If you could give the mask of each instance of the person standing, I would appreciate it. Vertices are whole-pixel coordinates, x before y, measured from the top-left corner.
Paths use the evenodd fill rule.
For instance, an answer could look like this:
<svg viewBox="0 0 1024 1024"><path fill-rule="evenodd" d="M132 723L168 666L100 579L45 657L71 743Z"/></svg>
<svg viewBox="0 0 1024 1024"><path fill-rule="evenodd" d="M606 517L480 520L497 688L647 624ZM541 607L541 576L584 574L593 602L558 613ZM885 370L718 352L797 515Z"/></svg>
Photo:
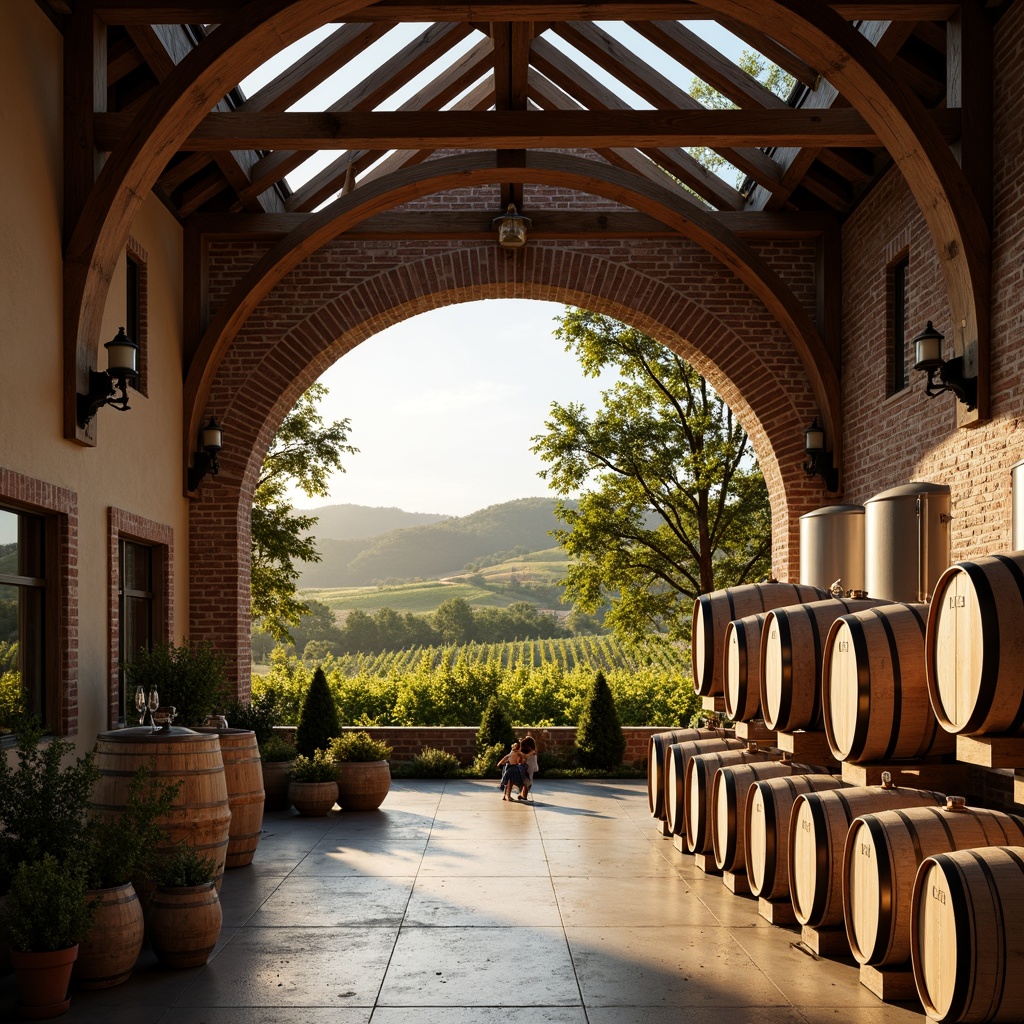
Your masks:
<svg viewBox="0 0 1024 1024"><path fill-rule="evenodd" d="M538 748L534 738L529 734L521 740L521 751L525 757L524 772L525 781L518 798L520 800L527 800L533 785L534 777L538 770Z"/></svg>

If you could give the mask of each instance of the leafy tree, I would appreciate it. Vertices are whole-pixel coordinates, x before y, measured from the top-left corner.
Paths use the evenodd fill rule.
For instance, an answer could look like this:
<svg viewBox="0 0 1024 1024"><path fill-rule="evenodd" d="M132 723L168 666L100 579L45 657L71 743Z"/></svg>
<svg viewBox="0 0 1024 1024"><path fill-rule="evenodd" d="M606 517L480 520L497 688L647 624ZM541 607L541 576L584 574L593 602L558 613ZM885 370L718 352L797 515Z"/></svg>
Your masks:
<svg viewBox="0 0 1024 1024"><path fill-rule="evenodd" d="M576 758L583 767L611 770L619 766L625 753L626 743L612 693L602 672L598 671L586 696L585 704L577 724L576 743Z"/></svg>
<svg viewBox="0 0 1024 1024"><path fill-rule="evenodd" d="M788 96L796 80L781 68L754 51L744 49L737 61L739 67L756 80L768 91L781 98ZM708 109L736 109L736 104L700 78L693 77L689 91L691 96ZM716 172L727 165L727 160L712 149L705 147L689 147L688 151L705 167ZM741 188L745 176L742 172L737 172L736 188Z"/></svg>
<svg viewBox="0 0 1024 1024"><path fill-rule="evenodd" d="M643 641L655 630L677 640L688 637L692 599L701 593L765 577L770 569L770 512L767 491L744 430L703 378L680 357L644 333L603 316L578 309L567 309L555 334L576 354L586 375L595 376L607 368L618 368L620 381L603 394L603 407L591 418L581 404L553 404L546 434L535 436L533 451L552 467L540 473L561 496L586 488L574 509L563 500L556 513L568 528L554 532L571 559L565 580L566 598L589 614L610 603L604 623L624 640Z"/></svg>
<svg viewBox="0 0 1024 1024"><path fill-rule="evenodd" d="M341 726L335 701L322 668L317 667L303 702L296 731L296 748L300 754L312 758L317 750L325 750L333 738L341 734Z"/></svg>
<svg viewBox="0 0 1024 1024"><path fill-rule="evenodd" d="M317 517L298 515L286 497L289 486L297 486L308 496L328 497L328 478L333 471L344 471L341 461L342 454L355 454L357 450L346 443L350 422L345 418L326 427L316 405L328 392L319 382L310 387L282 423L266 455L254 495L251 517L252 550L251 559L252 616L259 629L268 632L278 640L291 640L288 627L297 625L308 606L296 598L298 571L295 562L319 562L320 558L314 538L307 533L317 522Z"/></svg>
<svg viewBox="0 0 1024 1024"><path fill-rule="evenodd" d="M463 644L475 639L475 620L473 612L468 603L462 598L452 598L440 604L433 616L432 625L439 635L443 644L448 645Z"/></svg>
<svg viewBox="0 0 1024 1024"><path fill-rule="evenodd" d="M308 609L302 613L299 624L290 631L297 654L303 656L308 642L319 641L327 644L329 650L332 645L336 648L341 644L343 634L337 623L334 613L327 605L319 601L311 599L305 602Z"/></svg>
<svg viewBox="0 0 1024 1024"><path fill-rule="evenodd" d="M476 737L476 749L478 754L482 754L494 746L501 746L506 753L516 738L513 728L506 712L504 703L496 693L491 696L484 710Z"/></svg>

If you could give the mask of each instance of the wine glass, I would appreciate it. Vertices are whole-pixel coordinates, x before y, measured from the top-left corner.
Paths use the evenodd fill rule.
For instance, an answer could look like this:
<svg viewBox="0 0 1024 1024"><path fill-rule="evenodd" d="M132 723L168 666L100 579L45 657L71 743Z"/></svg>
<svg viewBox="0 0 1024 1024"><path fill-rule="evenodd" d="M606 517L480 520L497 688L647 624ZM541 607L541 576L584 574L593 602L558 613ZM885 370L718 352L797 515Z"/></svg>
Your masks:
<svg viewBox="0 0 1024 1024"><path fill-rule="evenodd" d="M150 691L148 701L148 706L150 713L151 723L155 732L156 730L156 725L154 717L155 712L159 709L160 703L159 695L155 686Z"/></svg>
<svg viewBox="0 0 1024 1024"><path fill-rule="evenodd" d="M140 727L144 723L146 707L146 697L144 689L142 685L138 685L136 689L135 698L135 704L140 716L139 722Z"/></svg>

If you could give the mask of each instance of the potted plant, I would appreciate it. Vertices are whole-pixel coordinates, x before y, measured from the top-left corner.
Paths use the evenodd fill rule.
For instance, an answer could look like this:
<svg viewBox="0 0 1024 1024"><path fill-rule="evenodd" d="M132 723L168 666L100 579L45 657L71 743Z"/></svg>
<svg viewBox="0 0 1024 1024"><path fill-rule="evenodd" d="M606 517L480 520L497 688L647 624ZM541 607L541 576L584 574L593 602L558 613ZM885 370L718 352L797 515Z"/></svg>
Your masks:
<svg viewBox="0 0 1024 1024"><path fill-rule="evenodd" d="M324 750L316 750L311 758L299 753L292 764L288 792L288 800L302 816L324 816L333 808L338 796L338 786L336 780L337 769L333 758Z"/></svg>
<svg viewBox="0 0 1024 1024"><path fill-rule="evenodd" d="M297 755L295 747L278 735L274 734L260 743L260 751L265 799L265 809L270 810L284 810L291 806L288 796L288 789L290 778L290 770Z"/></svg>
<svg viewBox="0 0 1024 1024"><path fill-rule="evenodd" d="M7 904L7 926L11 943L10 956L19 989L19 1010L27 1016L38 1019L57 1016L66 1012L70 1004L67 992L80 938L88 930L92 916L92 906L86 896L85 873L71 861L62 862L49 853L39 860L22 862L14 874Z"/></svg>
<svg viewBox="0 0 1024 1024"><path fill-rule="evenodd" d="M219 938L223 919L222 910L215 884L216 866L214 859L201 856L193 847L183 843L158 865L156 873L157 885L150 899L146 915L146 922L150 943L158 959L165 967L179 968L201 966L207 962Z"/></svg>
<svg viewBox="0 0 1024 1024"><path fill-rule="evenodd" d="M95 817L88 824L85 838L88 896L94 907L94 921L82 939L72 975L77 986L88 989L111 987L122 983L128 979L141 951L145 930L142 906L133 882L142 876L150 874L152 852L161 842L162 832L156 820L168 813L182 783L167 784L154 779L148 768L137 769L131 783L125 806L120 812Z"/></svg>
<svg viewBox="0 0 1024 1024"><path fill-rule="evenodd" d="M329 752L337 767L338 801L343 810L353 811L376 810L389 792L391 778L388 760L393 749L383 741L373 739L366 731L346 732L331 742Z"/></svg>

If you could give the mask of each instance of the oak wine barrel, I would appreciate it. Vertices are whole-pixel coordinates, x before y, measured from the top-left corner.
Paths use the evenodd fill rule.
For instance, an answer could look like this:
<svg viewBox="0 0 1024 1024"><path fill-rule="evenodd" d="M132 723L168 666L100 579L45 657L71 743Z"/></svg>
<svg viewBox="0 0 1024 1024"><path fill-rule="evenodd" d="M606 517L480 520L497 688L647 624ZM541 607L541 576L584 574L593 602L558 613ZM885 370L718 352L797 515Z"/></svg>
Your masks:
<svg viewBox="0 0 1024 1024"><path fill-rule="evenodd" d="M820 600L828 594L815 587L773 581L759 584L749 584L710 592L699 596L693 605L691 643L691 663L696 693L706 696L723 694L724 685L722 662L726 627L730 621L782 606Z"/></svg>
<svg viewBox="0 0 1024 1024"><path fill-rule="evenodd" d="M822 673L823 718L830 748L838 759L855 763L904 759L954 752L956 739L940 727L928 697L924 652L927 604L888 604L841 616L833 624L826 639Z"/></svg>
<svg viewBox="0 0 1024 1024"><path fill-rule="evenodd" d="M153 779L164 783L182 783L168 814L156 819L165 837L156 852L168 854L181 842L188 843L201 855L214 860L217 886L221 882L227 854L231 815L219 736L171 726L167 732L138 727L100 733L95 748L95 764L101 774L93 789L91 808L100 814L118 814L126 805L132 780L138 768L149 767ZM138 891L145 905L151 887L142 887Z"/></svg>
<svg viewBox="0 0 1024 1024"><path fill-rule="evenodd" d="M688 761L696 754L727 750L745 749L747 745L745 741L723 736L711 739L693 740L669 745L666 751L664 777L665 781L664 798L665 819L672 835L685 835L685 778Z"/></svg>
<svg viewBox="0 0 1024 1024"><path fill-rule="evenodd" d="M670 744L693 740L713 738L721 734L721 730L690 728L682 728L655 733L649 737L647 767L647 786L649 805L652 816L658 819L665 819L664 788L665 752Z"/></svg>
<svg viewBox="0 0 1024 1024"><path fill-rule="evenodd" d="M799 923L816 927L841 926L844 922L843 891L843 853L851 822L860 815L910 807L943 804L946 796L937 792L893 787L871 787L855 787L799 795L794 803L790 823L789 884L794 913Z"/></svg>
<svg viewBox="0 0 1024 1024"><path fill-rule="evenodd" d="M761 663L760 700L762 715L769 729L787 731L818 728L821 718L821 673L825 639L833 622L841 616L884 603L876 600L859 598L830 598L791 607L772 610L767 614L762 631L760 654Z"/></svg>
<svg viewBox="0 0 1024 1024"><path fill-rule="evenodd" d="M709 853L712 849L712 829L711 822L713 814L712 795L715 773L722 767L779 760L779 752L752 748L701 754L691 758L687 766L684 785L685 795L684 807L685 833L690 853Z"/></svg>
<svg viewBox="0 0 1024 1024"><path fill-rule="evenodd" d="M811 774L759 781L749 787L745 801L743 842L747 879L753 894L768 899L781 899L789 896L789 832L792 806L798 796L803 793L843 788L840 775Z"/></svg>
<svg viewBox="0 0 1024 1024"><path fill-rule="evenodd" d="M1024 846L1010 846L956 851L925 858L918 871L912 895L911 946L913 973L918 993L928 1018L942 1022L976 1021L1019 1022L1024 1016L1024 931L1019 924L1024 916Z"/></svg>
<svg viewBox="0 0 1024 1024"><path fill-rule="evenodd" d="M794 764L790 761L751 763L722 767L715 773L712 785L710 822L712 831L712 845L717 867L722 871L745 872L744 815L747 793L754 783L762 780L810 773L812 769L806 766Z"/></svg>
<svg viewBox="0 0 1024 1024"><path fill-rule="evenodd" d="M954 564L939 576L929 610L926 638L926 667L928 692L936 717L947 732L974 735L1016 735L1024 732L1024 690L1019 681L1020 668L1024 663L1024 552L987 556Z"/></svg>
<svg viewBox="0 0 1024 1024"><path fill-rule="evenodd" d="M210 732L218 735L224 766L231 818L225 867L230 869L251 864L257 848L261 832L265 798L261 758L254 731L234 728L207 729L201 728L196 731L203 733Z"/></svg>
<svg viewBox="0 0 1024 1024"><path fill-rule="evenodd" d="M762 627L767 613L761 612L732 621L727 624L725 633L724 694L726 712L729 718L735 721L751 721L760 714L760 647Z"/></svg>
<svg viewBox="0 0 1024 1024"><path fill-rule="evenodd" d="M893 966L909 962L911 954L911 912L914 883L919 864L927 857L962 849L1000 845L1024 845L1024 818L994 810L966 807L960 799L950 798L945 807L920 807L869 814L853 820L844 849L844 912L850 947L857 961L877 967Z"/></svg>

